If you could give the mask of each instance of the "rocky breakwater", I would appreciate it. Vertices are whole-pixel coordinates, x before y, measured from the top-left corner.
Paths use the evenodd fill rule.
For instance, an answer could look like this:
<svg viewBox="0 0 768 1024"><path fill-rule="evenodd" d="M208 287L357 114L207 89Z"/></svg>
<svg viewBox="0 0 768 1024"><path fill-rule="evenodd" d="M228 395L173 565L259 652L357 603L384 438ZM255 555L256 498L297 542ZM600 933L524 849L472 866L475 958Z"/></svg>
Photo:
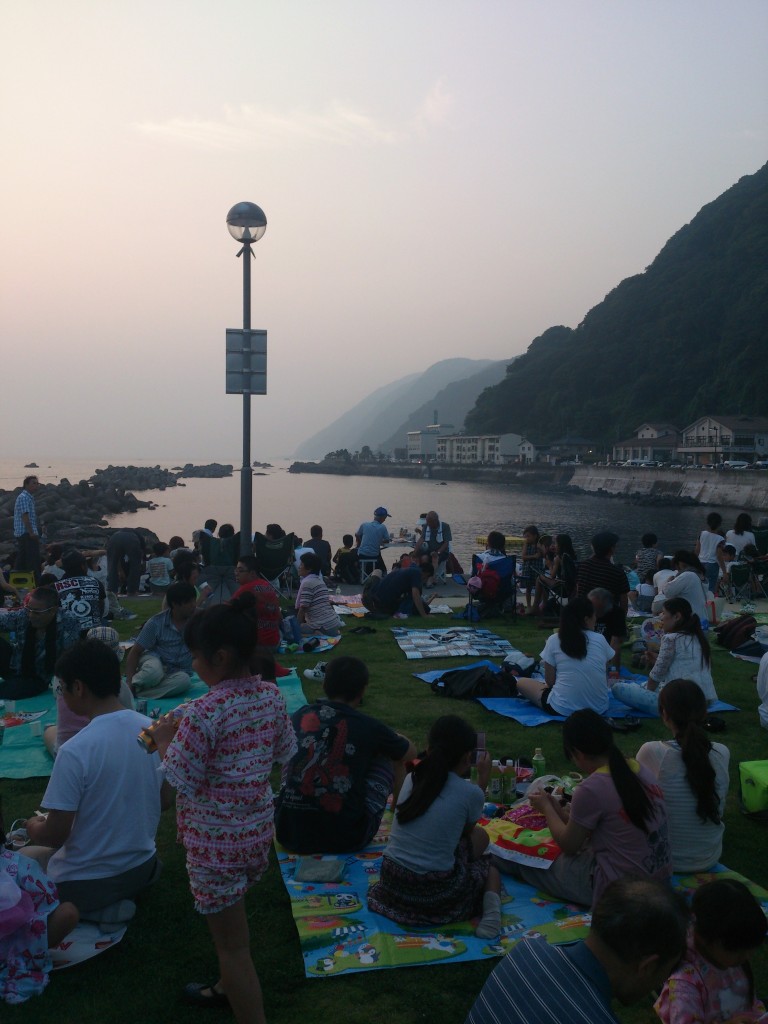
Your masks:
<svg viewBox="0 0 768 1024"><path fill-rule="evenodd" d="M682 470L613 466L584 466L576 467L569 486L586 493L621 498L639 504L678 505L710 505L763 511L768 506L768 472L762 471L717 470L708 468Z"/></svg>
<svg viewBox="0 0 768 1024"><path fill-rule="evenodd" d="M180 477L224 477L232 474L232 465L214 463L200 466L189 463L177 470L168 470L160 467L112 466L96 470L89 480L81 480L75 484L64 478L57 484L43 483L35 495L39 523L47 542L70 543L86 549L104 548L107 539L117 528L108 526L106 517L128 512L134 513L141 509L153 509L157 507L154 502L137 498L133 491L160 491L179 485ZM13 550L13 510L20 488L10 491L0 491L0 558L5 560ZM138 528L149 545L159 539L150 529Z"/></svg>

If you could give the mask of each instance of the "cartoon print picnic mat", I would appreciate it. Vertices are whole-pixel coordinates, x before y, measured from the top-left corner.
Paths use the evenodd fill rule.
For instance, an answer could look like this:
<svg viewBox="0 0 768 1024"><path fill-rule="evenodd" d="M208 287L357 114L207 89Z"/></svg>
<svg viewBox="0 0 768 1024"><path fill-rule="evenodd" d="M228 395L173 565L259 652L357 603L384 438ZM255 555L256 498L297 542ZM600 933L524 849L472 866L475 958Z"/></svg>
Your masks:
<svg viewBox="0 0 768 1024"><path fill-rule="evenodd" d="M470 656L487 658L492 657L504 658L515 649L510 642L487 630L468 627L461 627L427 630L396 627L392 631L394 638L408 660Z"/></svg>
<svg viewBox="0 0 768 1024"><path fill-rule="evenodd" d="M561 902L507 876L503 876L502 911L502 929L498 941L477 938L473 932L478 920L464 921L421 929L405 929L387 918L370 912L367 907L367 891L378 879L383 852L388 836L391 816L388 812L372 845L356 854L316 857L301 857L289 854L276 844L281 873L291 901L291 908L301 943L305 974L309 978L326 977L363 971L488 959L502 955L524 935L538 935L553 943L568 942L587 936L589 918L582 908ZM339 882L299 882L294 878L299 862L320 861L325 866L335 865L343 871Z"/></svg>
<svg viewBox="0 0 768 1024"><path fill-rule="evenodd" d="M404 929L389 919L367 911L367 890L377 879L392 816L388 812L371 846L355 854L300 857L287 853L275 842L282 877L291 901L291 909L300 939L305 975L309 978L331 977L365 971L481 960L503 955L523 938L542 938L553 945L586 938L591 916L581 907L566 903L502 874L502 930L496 942L474 936L475 920L422 929ZM717 876L735 878L747 885L768 914L768 891L719 864L711 872L672 877L674 886L689 898L694 890ZM298 863L311 861L342 874L340 882L299 882L294 878ZM504 828L496 820L488 825L494 839L505 833Z"/></svg>

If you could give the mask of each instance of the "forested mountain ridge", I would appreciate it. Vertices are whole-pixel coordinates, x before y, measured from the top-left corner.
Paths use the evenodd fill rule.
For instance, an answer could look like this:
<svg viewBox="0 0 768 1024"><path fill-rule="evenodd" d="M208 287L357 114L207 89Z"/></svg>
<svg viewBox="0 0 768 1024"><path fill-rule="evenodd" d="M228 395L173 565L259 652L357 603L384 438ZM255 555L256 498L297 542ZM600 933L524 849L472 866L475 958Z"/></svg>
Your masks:
<svg viewBox="0 0 768 1024"><path fill-rule="evenodd" d="M608 441L629 435L645 420L672 422L682 427L705 413L765 415L768 403L768 163L755 174L742 178L672 237L644 273L625 279L588 313L578 328L552 327L532 342L526 353L509 366L503 382L484 390L465 420L467 433L515 431L544 442L567 433Z"/></svg>

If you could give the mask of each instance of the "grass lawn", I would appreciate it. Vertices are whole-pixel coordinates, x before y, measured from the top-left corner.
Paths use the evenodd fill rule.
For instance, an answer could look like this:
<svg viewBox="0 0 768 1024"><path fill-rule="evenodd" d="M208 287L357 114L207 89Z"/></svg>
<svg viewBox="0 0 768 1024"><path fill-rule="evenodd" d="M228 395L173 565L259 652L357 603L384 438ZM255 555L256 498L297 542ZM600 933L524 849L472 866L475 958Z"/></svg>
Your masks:
<svg viewBox="0 0 768 1024"><path fill-rule="evenodd" d="M186 982L216 979L216 959L203 919L194 912L186 880L183 852L176 843L173 812L165 813L157 839L164 867L161 880L140 903L137 915L120 946L79 967L56 973L43 996L19 1007L3 1007L4 1022L33 1021L37 1024L114 1024L136 1020L152 1024L176 1024L181 1020L231 1021L229 1013L212 1009L204 1013L182 1007L177 994ZM335 978L306 980L288 902L274 856L267 874L248 896L253 954L264 992L269 1024L295 1024L312 1021L340 1024L409 1024L428 1021L461 1024L493 964L448 965L375 972ZM466 659L409 663L391 638L388 622L376 622L376 635L345 637L338 652L363 658L372 673L363 708L423 745L431 722L443 712L460 713L485 733L491 755L531 755L535 746L543 747L549 771L567 770L558 723L531 729L485 711L479 704L442 701L425 684L413 678L412 672L461 665ZM731 749L731 787L728 801L723 863L768 887L768 858L765 851L768 826L743 818L738 807L738 761L768 758L768 734L758 726L753 665L737 661L718 648L713 648L713 672L720 697L744 709L725 716L729 731L721 738ZM0 780L0 789L6 822L30 813L40 804L46 780ZM526 620L491 620L487 625L528 653L539 653L548 634ZM669 736L658 721L646 721L638 732L616 739L623 752L633 754L645 740ZM657 1020L649 1001L619 1011L620 1020L632 1023ZM158 607L158 601L128 602L143 618L119 625L126 638ZM753 961L758 993L768 996L768 957L764 948ZM302 670L317 663L315 654L282 659ZM302 681L309 701L321 695L320 684ZM436 616L435 625L450 625L448 617Z"/></svg>

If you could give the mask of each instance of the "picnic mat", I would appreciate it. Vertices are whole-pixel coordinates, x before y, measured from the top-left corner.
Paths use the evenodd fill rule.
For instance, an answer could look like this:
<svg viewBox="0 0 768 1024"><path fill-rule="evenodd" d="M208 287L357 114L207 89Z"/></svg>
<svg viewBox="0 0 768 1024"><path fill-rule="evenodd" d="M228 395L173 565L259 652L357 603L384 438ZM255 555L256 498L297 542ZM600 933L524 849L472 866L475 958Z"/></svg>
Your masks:
<svg viewBox="0 0 768 1024"><path fill-rule="evenodd" d="M331 594L330 600L338 615L352 615L356 617L364 617L368 611L362 602L362 594L347 595Z"/></svg>
<svg viewBox="0 0 768 1024"><path fill-rule="evenodd" d="M487 710L513 720L524 726L533 727L554 722L563 722L567 716L549 714L525 699L504 697L505 698L474 698ZM606 717L616 718L633 717L651 719L659 716L631 708L609 694L609 704ZM441 677L447 669L441 669L422 673L414 673L415 677L430 684ZM647 681L647 676L634 674L622 667L620 674L620 679L641 684ZM739 707L718 701L707 709L711 712L739 711ZM496 672L501 668L490 660L481 660L465 667L469 669L482 666ZM541 678L541 673L533 673L534 677Z"/></svg>
<svg viewBox="0 0 768 1024"><path fill-rule="evenodd" d="M0 748L0 778L22 779L50 776L53 764L53 760L46 751L42 736L33 736L29 723L4 729L4 740ZM17 712L34 712L44 728L56 722L56 706L53 694L50 690L37 697L16 701ZM184 694L177 697L148 699L148 711L164 714L183 703L202 695L208 688L198 677L193 675L191 688ZM307 703L296 669L292 668L290 674L277 680L277 684L286 701L289 715Z"/></svg>
<svg viewBox="0 0 768 1024"><path fill-rule="evenodd" d="M367 891L378 879L382 856L388 836L391 815L389 811L370 847L355 854L301 857L287 853L276 843L280 869L291 903L291 910L301 943L305 974L309 978L325 977L354 972L487 959L502 955L524 935L540 935L555 943L566 942L585 937L590 919L583 909L538 893L531 887L503 875L502 912L502 929L498 940L479 939L473 934L476 921L463 921L422 929L405 929L387 918L369 911L367 907ZM342 881L333 883L298 883L294 877L298 862L303 860L334 862L344 869Z"/></svg>
<svg viewBox="0 0 768 1024"><path fill-rule="evenodd" d="M300 644L282 642L277 653L281 655L289 654L294 655L301 655L305 654L314 655L331 651L342 640L341 636L333 637L323 637L325 636L314 637L306 636ZM310 650L305 652L302 645L314 639L316 639L320 642Z"/></svg>
<svg viewBox="0 0 768 1024"><path fill-rule="evenodd" d="M50 950L53 970L71 967L88 960L114 946L121 941L127 930L127 925L116 926L114 930L107 933L102 932L98 925L87 922L80 922L72 932L64 939L60 945Z"/></svg>
<svg viewBox="0 0 768 1024"><path fill-rule="evenodd" d="M469 627L446 628L429 630L394 627L392 631L394 638L408 660L451 657L494 657L503 658L514 650L511 643L488 630Z"/></svg>
<svg viewBox="0 0 768 1024"><path fill-rule="evenodd" d="M299 936L306 978L320 978L365 971L490 959L503 955L523 938L543 938L553 945L586 938L591 916L581 907L566 903L506 875L502 875L502 929L495 942L474 936L475 921L464 921L423 929L404 929L392 921L367 909L367 890L377 879L392 817L389 811L371 845L357 854L327 855L307 858L289 854L275 842L281 874L290 899L291 910ZM746 884L768 913L768 892L737 873L717 864L711 872L672 877L674 886L688 896L698 887L716 876L736 878ZM300 860L332 862L344 870L341 882L297 882L294 876Z"/></svg>

